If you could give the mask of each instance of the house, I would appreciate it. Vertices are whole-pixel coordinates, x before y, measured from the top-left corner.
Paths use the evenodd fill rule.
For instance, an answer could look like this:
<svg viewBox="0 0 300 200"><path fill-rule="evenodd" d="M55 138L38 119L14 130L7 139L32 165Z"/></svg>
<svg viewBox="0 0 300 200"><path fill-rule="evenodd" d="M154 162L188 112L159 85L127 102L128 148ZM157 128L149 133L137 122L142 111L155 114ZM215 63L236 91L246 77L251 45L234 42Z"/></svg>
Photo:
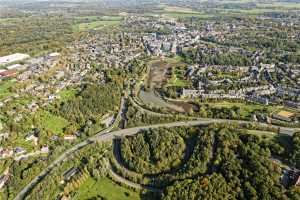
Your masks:
<svg viewBox="0 0 300 200"><path fill-rule="evenodd" d="M199 90L187 89L183 89L182 92L181 98L182 96L183 98L186 97L199 97L203 91Z"/></svg>
<svg viewBox="0 0 300 200"><path fill-rule="evenodd" d="M0 76L5 77L15 77L17 75L17 71L15 70L5 70L7 71L0 72Z"/></svg>
<svg viewBox="0 0 300 200"><path fill-rule="evenodd" d="M45 146L42 147L40 151L43 153L49 153L49 147L45 145Z"/></svg>
<svg viewBox="0 0 300 200"><path fill-rule="evenodd" d="M291 101L284 101L284 106L297 109L300 107L300 103L298 103Z"/></svg>
<svg viewBox="0 0 300 200"><path fill-rule="evenodd" d="M26 54L16 53L17 54L7 55L9 56L0 57L0 65L4 65L15 62L23 60L29 58L30 56Z"/></svg>
<svg viewBox="0 0 300 200"><path fill-rule="evenodd" d="M75 167L72 167L72 168L66 171L63 175L64 181L68 181L76 174L80 171L79 168Z"/></svg>
<svg viewBox="0 0 300 200"><path fill-rule="evenodd" d="M300 170L296 169L294 169L290 170L284 171L284 174L282 178L282 183L283 181L284 186L288 187L289 186L300 186Z"/></svg>
<svg viewBox="0 0 300 200"><path fill-rule="evenodd" d="M14 151L15 154L17 155L26 153L26 150L24 148L20 147L16 147Z"/></svg>
<svg viewBox="0 0 300 200"><path fill-rule="evenodd" d="M65 135L64 138L64 140L69 141L75 140L77 138L76 135Z"/></svg>
<svg viewBox="0 0 300 200"><path fill-rule="evenodd" d="M5 68L8 70L15 70L22 69L25 67L23 65L17 64L13 64L15 65L11 65Z"/></svg>
<svg viewBox="0 0 300 200"><path fill-rule="evenodd" d="M58 71L55 76L56 79L60 79L64 77L65 75L64 71Z"/></svg>
<svg viewBox="0 0 300 200"><path fill-rule="evenodd" d="M8 168L4 171L3 175L0 176L0 189L2 189L8 181L9 179L10 174L9 173L9 168Z"/></svg>
<svg viewBox="0 0 300 200"><path fill-rule="evenodd" d="M51 53L50 52L49 57L56 57L60 56L60 53L54 52L55 53Z"/></svg>
<svg viewBox="0 0 300 200"><path fill-rule="evenodd" d="M26 141L33 141L33 142L36 146L38 143L38 136L37 136L33 133L29 133L25 138Z"/></svg>
<svg viewBox="0 0 300 200"><path fill-rule="evenodd" d="M295 116L295 113L290 112L286 111L281 111L276 114L274 114L271 116L275 119L288 122L291 122Z"/></svg>
<svg viewBox="0 0 300 200"><path fill-rule="evenodd" d="M6 133L0 133L0 141L4 139L10 138L9 137L9 133L5 132Z"/></svg>
<svg viewBox="0 0 300 200"><path fill-rule="evenodd" d="M12 157L14 152L12 151L14 150L8 149L3 149L1 146L0 148L0 158L7 158Z"/></svg>
<svg viewBox="0 0 300 200"><path fill-rule="evenodd" d="M255 102L267 105L269 105L269 99L266 97L259 96L255 94L247 96L246 100L250 101L251 102Z"/></svg>

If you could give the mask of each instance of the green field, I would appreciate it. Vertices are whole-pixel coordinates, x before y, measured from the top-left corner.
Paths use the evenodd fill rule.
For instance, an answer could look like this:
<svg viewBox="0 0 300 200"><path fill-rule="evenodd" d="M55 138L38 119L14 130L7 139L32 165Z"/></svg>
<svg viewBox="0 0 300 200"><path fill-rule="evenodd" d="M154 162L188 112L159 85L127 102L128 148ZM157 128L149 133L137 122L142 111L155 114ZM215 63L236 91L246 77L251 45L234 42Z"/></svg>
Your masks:
<svg viewBox="0 0 300 200"><path fill-rule="evenodd" d="M76 192L75 196L74 196L73 200L80 200L93 199L93 198L97 199L101 199L100 197L104 198L108 200L140 200L140 198L139 193L135 192L131 190L120 186L115 183L109 179L107 178L103 178L97 181L92 178L88 178L80 187Z"/></svg>
<svg viewBox="0 0 300 200"><path fill-rule="evenodd" d="M277 133L272 132L268 131L252 130L246 130L248 134L256 135L257 136L261 137L272 138L278 135L277 134Z"/></svg>
<svg viewBox="0 0 300 200"><path fill-rule="evenodd" d="M249 116L249 113L251 113L256 110L259 110L266 109L267 114L270 114L279 110L283 106L267 106L260 104L251 104L239 102L232 102L226 101L223 101L219 102L207 102L202 104L206 104L213 108L226 108L239 107L240 109L241 116L245 117Z"/></svg>
<svg viewBox="0 0 300 200"><path fill-rule="evenodd" d="M21 18L0 18L0 24L4 23L3 24L9 23L16 22L18 22L16 21L23 19Z"/></svg>
<svg viewBox="0 0 300 200"><path fill-rule="evenodd" d="M65 90L61 90L58 94L60 98L61 101L66 101L75 97L76 93L76 89L63 89Z"/></svg>
<svg viewBox="0 0 300 200"><path fill-rule="evenodd" d="M188 8L182 7L176 7L172 6L160 5L159 8L161 9L154 10L150 12L145 13L144 15L149 16L161 16L167 19L173 19L189 17L195 17L203 19L206 19L214 17L214 15L204 12L201 11L201 12Z"/></svg>
<svg viewBox="0 0 300 200"><path fill-rule="evenodd" d="M100 21L98 20L107 21L120 21L124 18L120 16L79 16L81 17L76 17L75 20L77 22L81 22L85 20L86 21Z"/></svg>
<svg viewBox="0 0 300 200"><path fill-rule="evenodd" d="M118 26L120 23L120 21L92 21L94 22L86 23L81 23L74 26L73 30L76 31L82 31L92 29L100 29L105 27L109 27Z"/></svg>
<svg viewBox="0 0 300 200"><path fill-rule="evenodd" d="M47 131L49 131L53 133L54 134L62 135L63 134L63 130L69 123L67 120L61 117L54 115L47 111L43 111L42 109L42 111L38 111L35 115L35 119L39 125L45 129Z"/></svg>
<svg viewBox="0 0 300 200"><path fill-rule="evenodd" d="M192 84L189 81L185 80L184 79L185 70L184 69L180 69L175 67L173 70L174 70L173 75L172 73L172 77L168 82L168 86L172 86L183 87L181 88L185 87L188 87Z"/></svg>
<svg viewBox="0 0 300 200"><path fill-rule="evenodd" d="M92 29L99 29L107 27L111 27L118 26L123 19L123 17L119 16L82 16L80 17L76 17L75 20L75 25L73 25L73 31L77 32Z"/></svg>
<svg viewBox="0 0 300 200"><path fill-rule="evenodd" d="M16 80L14 79L10 80L0 82L0 100L1 100L11 95L12 94L9 90L16 82Z"/></svg>

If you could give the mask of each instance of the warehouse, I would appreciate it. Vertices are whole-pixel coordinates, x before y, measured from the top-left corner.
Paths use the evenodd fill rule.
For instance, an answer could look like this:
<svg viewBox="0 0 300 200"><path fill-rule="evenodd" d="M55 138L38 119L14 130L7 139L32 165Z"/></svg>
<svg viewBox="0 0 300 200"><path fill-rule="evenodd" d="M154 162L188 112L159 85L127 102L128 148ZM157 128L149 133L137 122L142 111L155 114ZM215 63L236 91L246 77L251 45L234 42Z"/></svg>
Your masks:
<svg viewBox="0 0 300 200"><path fill-rule="evenodd" d="M0 57L0 65L5 65L16 62L24 60L30 57L30 56L26 54L16 53L17 54L7 55L9 56Z"/></svg>

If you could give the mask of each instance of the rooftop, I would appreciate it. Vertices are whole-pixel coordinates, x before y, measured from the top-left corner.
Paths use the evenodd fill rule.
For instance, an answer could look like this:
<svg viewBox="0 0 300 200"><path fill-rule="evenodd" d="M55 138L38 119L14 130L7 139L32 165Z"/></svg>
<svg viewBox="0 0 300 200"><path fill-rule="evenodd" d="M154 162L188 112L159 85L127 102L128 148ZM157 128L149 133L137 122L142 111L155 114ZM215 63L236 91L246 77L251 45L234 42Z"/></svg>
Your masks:
<svg viewBox="0 0 300 200"><path fill-rule="evenodd" d="M281 111L276 114L283 117L289 118L293 117L295 114L291 112L285 111Z"/></svg>
<svg viewBox="0 0 300 200"><path fill-rule="evenodd" d="M1 57L0 58L0 65L4 65L18 61L19 61L29 58L30 56L26 54L16 53L17 54L12 54L7 56Z"/></svg>

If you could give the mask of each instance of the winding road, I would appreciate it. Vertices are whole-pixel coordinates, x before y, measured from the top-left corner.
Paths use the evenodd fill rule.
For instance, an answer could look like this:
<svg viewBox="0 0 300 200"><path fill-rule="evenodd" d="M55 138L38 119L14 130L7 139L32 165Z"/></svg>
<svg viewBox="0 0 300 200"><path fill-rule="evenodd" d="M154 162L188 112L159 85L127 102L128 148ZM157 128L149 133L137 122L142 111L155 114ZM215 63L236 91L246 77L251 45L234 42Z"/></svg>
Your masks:
<svg viewBox="0 0 300 200"><path fill-rule="evenodd" d="M26 186L21 190L15 198L15 200L23 200L30 191L45 177L57 166L59 166L62 162L66 161L69 156L75 152L88 145L96 142L97 141L105 142L112 141L114 138L124 136L134 135L143 130L163 127L168 128L184 126L190 126L208 125L214 123L225 123L229 124L234 123L242 125L245 124L253 124L253 122L237 120L212 119L211 119L204 118L206 119L200 119L192 121L182 121L170 123L158 124L131 128L114 131L109 130L112 128L106 129L78 144L74 146L66 151L58 158L54 161L46 168ZM255 123L255 124L266 127L284 129L289 131L293 133L300 131L300 128L291 128L281 127L273 125L270 125L262 123ZM123 107L123 105L120 106Z"/></svg>

